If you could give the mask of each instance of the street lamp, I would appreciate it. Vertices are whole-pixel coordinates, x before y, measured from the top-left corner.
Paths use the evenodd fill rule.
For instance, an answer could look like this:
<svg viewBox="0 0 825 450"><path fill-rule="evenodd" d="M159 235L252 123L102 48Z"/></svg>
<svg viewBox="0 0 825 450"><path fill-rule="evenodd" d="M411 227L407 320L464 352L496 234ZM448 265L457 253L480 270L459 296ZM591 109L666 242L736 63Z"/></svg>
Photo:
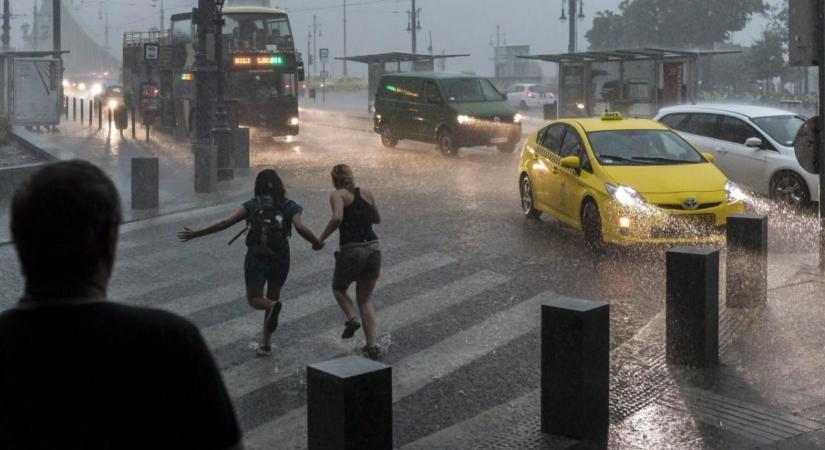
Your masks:
<svg viewBox="0 0 825 450"><path fill-rule="evenodd" d="M215 124L212 133L217 149L217 181L230 180L234 177L231 161L230 136L231 130L227 121L227 114L224 93L225 76L224 69L223 40L223 27L225 23L222 14L225 0L215 0L216 13L214 18L215 28L215 35L214 46L217 70L217 79Z"/></svg>
<svg viewBox="0 0 825 450"><path fill-rule="evenodd" d="M197 25L197 45L195 49L195 65L193 70L195 81L195 103L193 113L189 123L194 122L194 134L192 144L195 161L195 191L199 193L207 193L216 191L217 158L216 149L212 141L213 136L212 132L214 116L212 112L213 101L216 87L215 66L211 64L207 54L208 35L213 34L215 5L214 0L198 0L198 7L193 12L193 17Z"/></svg>

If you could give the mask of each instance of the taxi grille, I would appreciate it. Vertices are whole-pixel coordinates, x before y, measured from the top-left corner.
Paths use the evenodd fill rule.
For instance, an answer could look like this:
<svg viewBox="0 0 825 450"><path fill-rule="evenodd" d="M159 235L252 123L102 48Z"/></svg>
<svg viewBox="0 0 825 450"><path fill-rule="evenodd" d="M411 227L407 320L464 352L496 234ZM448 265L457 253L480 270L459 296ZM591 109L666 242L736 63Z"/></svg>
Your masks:
<svg viewBox="0 0 825 450"><path fill-rule="evenodd" d="M656 204L656 206L663 209L676 210L689 210L682 204ZM716 207L722 204L721 202L716 202L712 203L707 203L699 204L694 210L708 209Z"/></svg>
<svg viewBox="0 0 825 450"><path fill-rule="evenodd" d="M690 237L704 236L720 234L724 231L724 226L716 226L716 217L712 214L690 214L688 215L674 215L668 217L668 225L661 227L651 229L650 234L652 238L667 238Z"/></svg>

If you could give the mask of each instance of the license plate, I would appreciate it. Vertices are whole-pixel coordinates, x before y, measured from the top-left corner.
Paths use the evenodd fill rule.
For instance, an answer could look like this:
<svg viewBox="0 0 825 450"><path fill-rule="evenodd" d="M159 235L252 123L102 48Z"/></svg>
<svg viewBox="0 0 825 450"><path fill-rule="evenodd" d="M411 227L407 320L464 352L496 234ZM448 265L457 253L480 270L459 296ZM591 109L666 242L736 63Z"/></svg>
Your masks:
<svg viewBox="0 0 825 450"><path fill-rule="evenodd" d="M492 138L490 142L493 144L501 144L509 142L507 137L495 137L497 138Z"/></svg>
<svg viewBox="0 0 825 450"><path fill-rule="evenodd" d="M699 214L695 215L685 215L669 216L671 226L699 226L706 227L715 225L715 215L711 214Z"/></svg>

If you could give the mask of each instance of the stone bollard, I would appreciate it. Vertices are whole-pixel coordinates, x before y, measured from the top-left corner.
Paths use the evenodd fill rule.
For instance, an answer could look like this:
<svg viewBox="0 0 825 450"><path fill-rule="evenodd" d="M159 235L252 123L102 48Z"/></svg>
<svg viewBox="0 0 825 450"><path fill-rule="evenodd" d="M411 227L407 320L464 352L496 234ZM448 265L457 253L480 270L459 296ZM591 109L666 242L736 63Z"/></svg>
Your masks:
<svg viewBox="0 0 825 450"><path fill-rule="evenodd" d="M768 251L767 247L768 219L766 215L738 214L727 217L726 302L727 307L754 307L767 303L767 261Z"/></svg>
<svg viewBox="0 0 825 450"><path fill-rule="evenodd" d="M153 209L158 207L159 201L159 162L158 158L132 158L131 177L131 193L132 209Z"/></svg>
<svg viewBox="0 0 825 450"><path fill-rule="evenodd" d="M543 304L541 311L541 428L543 432L562 435L573 438L600 441L606 439L609 421L609 305L599 302L563 297Z"/></svg>
<svg viewBox="0 0 825 450"><path fill-rule="evenodd" d="M674 247L667 252L666 259L667 276L666 287L666 359L668 363L696 367L706 367L718 365L718 327L719 251L714 249L691 247Z"/></svg>
<svg viewBox="0 0 825 450"><path fill-rule="evenodd" d="M307 366L307 402L308 450L332 449L341 450L388 450L393 448L392 389L392 375L390 366L356 356L349 356Z"/></svg>

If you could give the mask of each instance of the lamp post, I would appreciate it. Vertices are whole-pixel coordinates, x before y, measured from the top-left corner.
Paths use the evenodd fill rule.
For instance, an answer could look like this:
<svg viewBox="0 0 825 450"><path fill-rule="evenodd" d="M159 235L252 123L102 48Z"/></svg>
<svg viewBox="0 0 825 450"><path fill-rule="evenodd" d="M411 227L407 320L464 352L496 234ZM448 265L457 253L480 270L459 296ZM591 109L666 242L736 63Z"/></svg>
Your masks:
<svg viewBox="0 0 825 450"><path fill-rule="evenodd" d="M231 162L230 136L231 132L227 120L227 114L224 93L225 73L224 75L223 35L222 31L224 23L222 12L225 0L215 0L215 16L214 20L215 26L215 53L217 73L215 124L212 133L217 149L217 181L231 180L234 175Z"/></svg>
<svg viewBox="0 0 825 450"><path fill-rule="evenodd" d="M195 56L195 66L193 70L195 81L195 108L189 119L195 122L192 146L195 161L194 168L194 188L197 193L209 193L217 191L217 156L216 149L212 142L212 99L215 93L215 68L208 59L207 51L208 35L213 32L213 15L215 8L214 0L198 0L198 7L192 12L197 24L197 44Z"/></svg>

